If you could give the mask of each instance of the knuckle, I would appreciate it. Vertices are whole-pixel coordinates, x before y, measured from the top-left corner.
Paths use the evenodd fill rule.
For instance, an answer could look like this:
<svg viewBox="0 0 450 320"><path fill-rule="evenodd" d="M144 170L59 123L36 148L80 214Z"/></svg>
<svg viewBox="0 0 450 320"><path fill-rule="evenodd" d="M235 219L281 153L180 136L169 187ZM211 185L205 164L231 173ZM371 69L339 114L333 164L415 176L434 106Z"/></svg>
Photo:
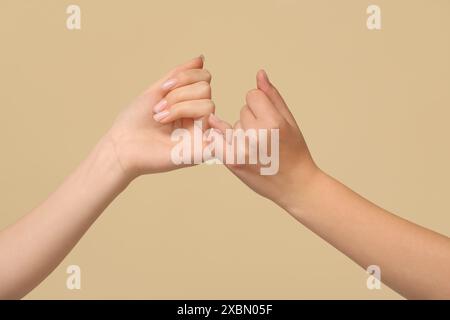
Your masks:
<svg viewBox="0 0 450 320"><path fill-rule="evenodd" d="M210 97L211 95L211 87L209 83L205 81L200 81L198 84L199 90L201 95L203 96Z"/></svg>
<svg viewBox="0 0 450 320"><path fill-rule="evenodd" d="M174 76L174 80L176 81L175 87L171 89L173 90L178 87L182 85L186 82L187 78L187 76L185 72L183 71Z"/></svg>
<svg viewBox="0 0 450 320"><path fill-rule="evenodd" d="M210 89L210 85L209 82L202 80L203 81L199 81L197 84L199 87L200 88L203 90L208 90Z"/></svg>
<svg viewBox="0 0 450 320"><path fill-rule="evenodd" d="M251 101L258 97L261 93L259 89L253 89L249 91L248 90L246 97L247 101Z"/></svg>
<svg viewBox="0 0 450 320"><path fill-rule="evenodd" d="M204 73L205 81L209 83L211 82L212 76L209 70L204 69L203 71Z"/></svg>
<svg viewBox="0 0 450 320"><path fill-rule="evenodd" d="M279 129L281 127L282 123L281 119L277 118L272 118L268 120L267 121L267 127L270 129Z"/></svg>
<svg viewBox="0 0 450 320"><path fill-rule="evenodd" d="M176 90L172 91L171 91L166 95L165 99L169 105L175 104L174 103L177 99L178 94Z"/></svg>
<svg viewBox="0 0 450 320"><path fill-rule="evenodd" d="M210 100L208 100L207 104L207 108L209 112L210 113L214 113L216 108L214 101Z"/></svg>

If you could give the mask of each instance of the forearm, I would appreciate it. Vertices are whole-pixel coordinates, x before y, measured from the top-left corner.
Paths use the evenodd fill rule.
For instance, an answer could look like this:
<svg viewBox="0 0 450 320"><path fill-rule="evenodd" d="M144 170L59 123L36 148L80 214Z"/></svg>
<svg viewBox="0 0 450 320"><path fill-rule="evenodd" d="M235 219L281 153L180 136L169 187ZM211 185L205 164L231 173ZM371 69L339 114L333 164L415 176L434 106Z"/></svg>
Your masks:
<svg viewBox="0 0 450 320"><path fill-rule="evenodd" d="M21 298L42 281L62 260L75 245L90 226L115 197L126 187L129 181L125 177L115 154L114 147L107 138L103 138L95 147L91 153L48 199L16 223L0 233L0 298Z"/></svg>
<svg viewBox="0 0 450 320"><path fill-rule="evenodd" d="M360 265L365 269L370 265L378 265L381 269L382 281L401 294L408 298L450 298L450 239L434 232L407 221L380 208L361 197L334 179L319 171L307 188L303 188L301 192L293 193L295 197L284 206L296 219Z"/></svg>

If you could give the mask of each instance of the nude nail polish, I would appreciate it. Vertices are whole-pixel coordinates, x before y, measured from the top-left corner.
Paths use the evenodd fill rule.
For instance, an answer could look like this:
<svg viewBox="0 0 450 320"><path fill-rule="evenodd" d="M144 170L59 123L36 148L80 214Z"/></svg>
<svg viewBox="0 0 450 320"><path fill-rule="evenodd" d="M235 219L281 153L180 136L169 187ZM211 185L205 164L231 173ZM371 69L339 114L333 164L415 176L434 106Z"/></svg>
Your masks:
<svg viewBox="0 0 450 320"><path fill-rule="evenodd" d="M169 115L169 111L165 110L165 111L160 112L154 115L153 117L155 121L159 122L165 118Z"/></svg>
<svg viewBox="0 0 450 320"><path fill-rule="evenodd" d="M154 113L158 113L164 110L167 106L167 100L164 99L159 102L153 107L153 111Z"/></svg>
<svg viewBox="0 0 450 320"><path fill-rule="evenodd" d="M170 79L166 81L161 85L162 89L167 90L171 89L172 88L176 85L177 81L176 79Z"/></svg>

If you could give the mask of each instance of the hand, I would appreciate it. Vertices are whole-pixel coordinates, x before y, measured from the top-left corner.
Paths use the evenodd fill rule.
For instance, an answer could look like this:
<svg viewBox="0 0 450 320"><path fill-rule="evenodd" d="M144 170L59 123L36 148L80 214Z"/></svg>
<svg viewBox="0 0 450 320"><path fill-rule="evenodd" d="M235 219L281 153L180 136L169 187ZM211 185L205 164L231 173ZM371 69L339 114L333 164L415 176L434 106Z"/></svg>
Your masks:
<svg viewBox="0 0 450 320"><path fill-rule="evenodd" d="M274 175L260 175L261 164L225 165L245 183L258 193L274 201L305 226L367 270L369 266L379 266L383 274L383 282L407 298L420 299L445 299L450 297L450 287L448 279L450 278L450 239L392 214L365 199L317 168L312 158L298 126L278 91L269 81L265 73L261 70L257 76L257 89L250 91L247 95L247 105L242 108L239 120L232 129L279 129L279 172ZM211 127L217 129L223 133L232 126L211 114L208 119ZM215 135L223 141L231 142L227 135ZM246 160L253 150L245 145ZM233 145L226 150L239 151L239 144Z"/></svg>
<svg viewBox="0 0 450 320"><path fill-rule="evenodd" d="M204 119L204 130L208 129L207 117L216 110L211 99L211 90L210 86L211 76L209 72L203 68L203 57L198 57L174 69L143 93L120 114L107 134L115 149L118 160L126 176L132 179L143 174L160 172L172 170L178 167L171 160L171 150L175 144L171 139L171 135L174 129L183 128L192 132L195 119Z"/></svg>
<svg viewBox="0 0 450 320"><path fill-rule="evenodd" d="M309 181L318 171L299 128L287 105L278 91L270 82L265 71L261 70L257 75L257 88L248 92L246 99L246 105L240 110L240 119L233 127L226 122L221 120L216 115L210 115L209 120L210 126L225 134L227 129L235 130L240 129L246 130L251 129L279 129L279 172L274 175L261 175L261 163L240 165L232 164L225 164L232 172L257 193L272 200L282 206L288 206L294 190L306 188ZM248 160L248 143L245 152Z"/></svg>

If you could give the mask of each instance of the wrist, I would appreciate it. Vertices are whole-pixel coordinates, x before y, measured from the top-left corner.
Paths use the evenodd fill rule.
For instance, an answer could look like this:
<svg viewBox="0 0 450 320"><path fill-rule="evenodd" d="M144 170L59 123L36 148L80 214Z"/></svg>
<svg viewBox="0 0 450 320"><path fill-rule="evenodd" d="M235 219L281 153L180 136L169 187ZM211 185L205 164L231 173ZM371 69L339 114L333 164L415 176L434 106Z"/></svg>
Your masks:
<svg viewBox="0 0 450 320"><path fill-rule="evenodd" d="M108 133L107 135L103 136L80 166L77 171L81 181L84 186L94 185L119 192L126 188L133 178L123 167L118 156L116 148Z"/></svg>
<svg viewBox="0 0 450 320"><path fill-rule="evenodd" d="M306 211L311 199L314 197L317 190L320 190L320 185L325 177L328 177L323 171L312 162L310 165L296 168L292 173L290 182L286 184L286 188L283 193L283 196L275 202L282 208L292 215Z"/></svg>

